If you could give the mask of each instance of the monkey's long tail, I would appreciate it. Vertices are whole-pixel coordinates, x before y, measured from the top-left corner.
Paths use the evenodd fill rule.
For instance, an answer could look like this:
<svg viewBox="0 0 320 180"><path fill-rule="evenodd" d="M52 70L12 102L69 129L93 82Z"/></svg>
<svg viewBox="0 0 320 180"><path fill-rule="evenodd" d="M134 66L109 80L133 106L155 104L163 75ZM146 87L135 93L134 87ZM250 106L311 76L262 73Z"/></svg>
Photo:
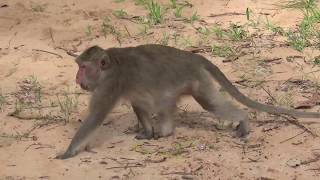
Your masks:
<svg viewBox="0 0 320 180"><path fill-rule="evenodd" d="M290 115L295 117L310 118L320 118L320 113L314 112L306 112L294 110L263 104L252 100L239 91L227 78L220 69L209 61L205 59L205 66L206 68L211 74L218 83L233 97L241 103L247 106L248 107L262 111L273 114L277 114L278 115L283 114Z"/></svg>

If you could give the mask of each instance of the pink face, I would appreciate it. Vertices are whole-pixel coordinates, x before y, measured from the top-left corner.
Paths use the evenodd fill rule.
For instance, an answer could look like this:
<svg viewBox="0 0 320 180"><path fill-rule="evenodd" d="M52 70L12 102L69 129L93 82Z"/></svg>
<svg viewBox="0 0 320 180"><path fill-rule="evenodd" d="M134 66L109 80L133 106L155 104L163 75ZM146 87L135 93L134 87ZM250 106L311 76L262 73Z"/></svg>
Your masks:
<svg viewBox="0 0 320 180"><path fill-rule="evenodd" d="M76 83L80 85L82 89L91 91L92 90L97 86L100 76L100 72L104 70L107 66L104 60L100 60L102 61L94 62L77 62L79 67L78 71L76 75Z"/></svg>
<svg viewBox="0 0 320 180"><path fill-rule="evenodd" d="M93 89L99 78L99 69L94 67L92 64L88 64L82 63L84 64L79 64L79 69L76 75L76 83L79 84L82 89L87 90Z"/></svg>

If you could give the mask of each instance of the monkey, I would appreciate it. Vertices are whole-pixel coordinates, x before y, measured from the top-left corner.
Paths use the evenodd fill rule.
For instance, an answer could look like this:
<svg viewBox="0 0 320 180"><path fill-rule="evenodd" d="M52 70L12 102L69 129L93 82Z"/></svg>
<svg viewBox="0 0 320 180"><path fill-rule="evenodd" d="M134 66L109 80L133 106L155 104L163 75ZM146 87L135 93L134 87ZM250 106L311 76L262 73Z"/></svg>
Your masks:
<svg viewBox="0 0 320 180"><path fill-rule="evenodd" d="M239 122L236 131L237 137L246 137L250 130L248 113L244 110L235 106L232 102L225 99L215 85L214 80L232 97L247 107L257 110L278 115L284 114L296 117L313 118L320 118L320 113L299 111L260 103L253 100L243 94L231 83L220 69L203 56L168 46L153 44L146 44L133 47L112 48L104 49L99 46L91 46L78 56L75 60L79 68L76 75L76 82L83 89L92 93L89 105L89 113L85 120L74 136L66 151L62 154L56 156L57 159L65 159L73 157L81 151L81 146L85 145L88 138L102 123L107 115L121 98L129 100L133 110L137 117L139 123L142 127L134 138L139 139L155 139L172 135L174 132L175 127L171 117L176 107L176 103L181 96L186 95L190 95L199 103L202 108L220 118L231 122L235 121ZM156 118L152 117L155 113Z"/></svg>

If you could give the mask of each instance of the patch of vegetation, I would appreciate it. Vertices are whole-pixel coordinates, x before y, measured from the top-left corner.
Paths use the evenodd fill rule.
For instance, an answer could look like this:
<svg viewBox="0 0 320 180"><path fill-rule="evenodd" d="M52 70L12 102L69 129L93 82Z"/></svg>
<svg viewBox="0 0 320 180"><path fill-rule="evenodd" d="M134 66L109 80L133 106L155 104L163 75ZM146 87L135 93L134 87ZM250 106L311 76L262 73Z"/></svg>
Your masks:
<svg viewBox="0 0 320 180"><path fill-rule="evenodd" d="M125 2L125 0L114 0L115 3L120 3Z"/></svg>
<svg viewBox="0 0 320 180"><path fill-rule="evenodd" d="M92 34L92 26L88 25L86 28L85 32L87 36L91 36Z"/></svg>
<svg viewBox="0 0 320 180"><path fill-rule="evenodd" d="M170 0L171 6L171 8L175 9L177 6L177 0Z"/></svg>
<svg viewBox="0 0 320 180"><path fill-rule="evenodd" d="M211 51L213 55L221 57L227 57L234 54L235 53L233 49L231 47L227 46L222 46L214 45L211 47Z"/></svg>
<svg viewBox="0 0 320 180"><path fill-rule="evenodd" d="M193 42L191 41L192 40L187 37L181 37L182 43L180 44L184 47L189 47L193 46Z"/></svg>
<svg viewBox="0 0 320 180"><path fill-rule="evenodd" d="M119 18L123 18L127 16L128 15L127 12L122 9L118 10L113 11L113 13L112 13L115 17Z"/></svg>
<svg viewBox="0 0 320 180"><path fill-rule="evenodd" d="M78 102L79 94L74 97L71 96L66 93L65 92L62 96L62 99L59 98L59 96L57 96L58 101L58 105L65 121L65 122L69 122L72 112L73 112L78 109Z"/></svg>
<svg viewBox="0 0 320 180"><path fill-rule="evenodd" d="M169 43L169 41L170 35L166 33L163 33L162 35L162 39L160 40L160 44L163 45L168 45Z"/></svg>
<svg viewBox="0 0 320 180"><path fill-rule="evenodd" d="M0 90L0 109L1 111L3 107L6 102L6 98L5 97Z"/></svg>
<svg viewBox="0 0 320 180"><path fill-rule="evenodd" d="M249 22L250 20L250 14L252 11L248 8L246 8L246 17Z"/></svg>
<svg viewBox="0 0 320 180"><path fill-rule="evenodd" d="M118 41L120 41L121 35L120 31L116 30L116 29L111 23L110 19L107 17L106 16L103 20L101 27L101 30L104 37L106 38L108 34L112 34L116 37Z"/></svg>
<svg viewBox="0 0 320 180"><path fill-rule="evenodd" d="M224 30L219 26L216 26L212 27L212 29L213 33L217 36L215 37L222 38L224 34Z"/></svg>
<svg viewBox="0 0 320 180"><path fill-rule="evenodd" d="M150 2L150 0L135 0L135 5L139 5L146 6L146 4Z"/></svg>
<svg viewBox="0 0 320 180"><path fill-rule="evenodd" d="M19 114L23 109L32 105L33 106L38 106L41 102L41 91L42 87L39 82L35 76L29 76L28 78L22 81L19 85L19 89L17 93L15 94L16 98L15 105L15 109L13 113L11 114Z"/></svg>
<svg viewBox="0 0 320 180"><path fill-rule="evenodd" d="M163 20L163 16L164 10L159 3L155 2L153 0L149 3L147 3L147 8L149 11L149 13L150 23L155 25L156 24L160 24Z"/></svg>
<svg viewBox="0 0 320 180"><path fill-rule="evenodd" d="M165 8L160 5L157 1L151 0L135 0L135 4L138 5L145 7L148 11L148 22L150 25L154 25L159 24L163 22L163 17L165 12Z"/></svg>
<svg viewBox="0 0 320 180"><path fill-rule="evenodd" d="M277 94L274 98L275 102L276 100L275 104L282 107L288 107L288 108L293 106L294 104L293 100L294 95L293 91L290 91L286 92L282 94Z"/></svg>
<svg viewBox="0 0 320 180"><path fill-rule="evenodd" d="M190 18L190 20L189 20L192 25L194 22L199 20L200 18L200 16L196 13L198 12L194 12Z"/></svg>
<svg viewBox="0 0 320 180"><path fill-rule="evenodd" d="M32 2L31 5L31 7L32 11L37 12L44 12L45 8L44 5L43 5L36 3Z"/></svg>
<svg viewBox="0 0 320 180"><path fill-rule="evenodd" d="M243 40L247 38L247 32L248 31L244 30L243 26L235 24L232 23L228 29L227 33L226 34L231 40L238 41Z"/></svg>
<svg viewBox="0 0 320 180"><path fill-rule="evenodd" d="M286 4L282 5L282 8L299 9L303 11L304 13L309 14L314 11L317 7L316 1L318 0L289 0L291 1L287 1Z"/></svg>
<svg viewBox="0 0 320 180"><path fill-rule="evenodd" d="M275 33L275 34L284 35L285 33L285 31L282 27L278 26L275 25L270 22L269 21L267 18L267 24L266 22L267 29Z"/></svg>
<svg viewBox="0 0 320 180"><path fill-rule="evenodd" d="M139 28L140 32L139 31L138 35L144 35L148 34L148 30L150 29L150 26L146 25L143 25L142 28Z"/></svg>
<svg viewBox="0 0 320 180"><path fill-rule="evenodd" d="M182 17L182 11L184 7L185 6L179 6L175 8L175 12L174 13L175 17L179 18Z"/></svg>
<svg viewBox="0 0 320 180"><path fill-rule="evenodd" d="M298 31L299 32L293 32L289 30L286 34L287 38L288 38L288 42L290 46L299 51L302 51L310 44L308 39L307 39L305 35Z"/></svg>
<svg viewBox="0 0 320 180"><path fill-rule="evenodd" d="M320 38L318 30L316 26L320 21L320 11L318 7L317 8L316 0L291 0L293 1L289 1L284 5L281 6L284 8L298 9L302 11L304 15L304 17L302 21L299 25L297 29L298 30L290 30L287 32L285 34L288 39L288 43L295 49L299 51L303 51L308 46L312 45L312 40L313 42L315 38L319 43L319 38Z"/></svg>
<svg viewBox="0 0 320 180"><path fill-rule="evenodd" d="M174 41L174 45L177 46L178 42L178 38L179 34L176 32L175 31L172 35Z"/></svg>
<svg viewBox="0 0 320 180"><path fill-rule="evenodd" d="M314 58L313 63L316 65L320 65L320 56L318 56Z"/></svg>
<svg viewBox="0 0 320 180"><path fill-rule="evenodd" d="M210 36L208 35L212 34L212 32L209 28L205 27L200 27L196 30L201 34L206 36Z"/></svg>

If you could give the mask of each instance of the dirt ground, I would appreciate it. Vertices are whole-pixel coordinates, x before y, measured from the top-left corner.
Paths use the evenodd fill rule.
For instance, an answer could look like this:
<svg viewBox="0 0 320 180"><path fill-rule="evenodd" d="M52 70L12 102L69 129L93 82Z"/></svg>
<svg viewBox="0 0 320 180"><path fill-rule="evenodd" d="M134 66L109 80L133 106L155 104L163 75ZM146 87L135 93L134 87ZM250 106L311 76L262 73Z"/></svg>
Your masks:
<svg viewBox="0 0 320 180"><path fill-rule="evenodd" d="M86 114L89 94L78 87L75 82L76 65L68 52L79 54L90 45L99 45L105 48L114 47L123 47L149 43L161 43L188 50L205 50L196 53L202 54L222 69L228 77L240 90L251 98L263 103L297 107L307 104L309 111L318 111L319 96L316 92L319 79L319 67L312 62L320 54L316 47L309 47L300 52L287 45L286 39L262 28L249 28L250 37L239 41L224 40L207 34L200 27L209 27L217 23L222 27L228 27L231 22L241 24L247 23L246 8L250 8L253 12L255 20L268 18L272 22L284 28L294 28L302 19L303 15L300 10L281 9L276 5L282 1L232 0L204 0L176 1L186 5L182 12L182 17L190 17L196 11L200 18L191 23L175 16L174 11L169 9L161 23L148 27L136 18L148 15L146 8L130 0L121 1L105 0L88 1L84 0L33 0L1 0L0 5L0 171L0 179L10 180L15 179L247 179L267 180L272 179L320 179L320 146L319 142L320 126L316 119L296 119L275 116L250 110L252 132L246 140L231 137L231 129L222 130L218 128L216 119L203 110L188 96L179 103L179 109L175 117L177 124L176 133L170 137L147 141L134 139L135 134L130 130L137 121L128 102L122 100L108 117L91 143L92 150L83 152L73 158L61 161L53 158L64 151ZM218 56L206 51L207 47L214 44L228 44L236 50L231 54ZM162 5L170 5L169 1L160 1ZM125 16L121 16L120 8L126 12Z"/></svg>

